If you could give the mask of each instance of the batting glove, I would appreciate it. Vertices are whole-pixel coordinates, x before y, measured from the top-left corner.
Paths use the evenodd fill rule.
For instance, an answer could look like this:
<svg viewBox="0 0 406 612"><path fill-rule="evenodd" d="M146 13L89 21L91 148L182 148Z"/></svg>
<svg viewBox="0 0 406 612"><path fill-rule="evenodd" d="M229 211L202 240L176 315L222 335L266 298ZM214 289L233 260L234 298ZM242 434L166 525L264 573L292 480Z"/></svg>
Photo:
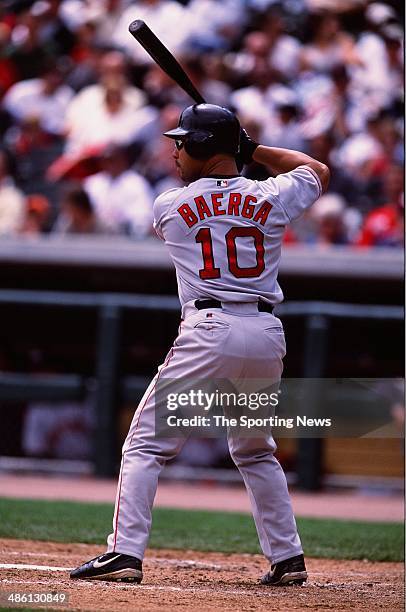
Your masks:
<svg viewBox="0 0 406 612"><path fill-rule="evenodd" d="M239 153L237 157L237 165L241 164L246 165L252 163L253 159L252 157L255 151L259 144L252 139L244 128L240 128L240 149Z"/></svg>

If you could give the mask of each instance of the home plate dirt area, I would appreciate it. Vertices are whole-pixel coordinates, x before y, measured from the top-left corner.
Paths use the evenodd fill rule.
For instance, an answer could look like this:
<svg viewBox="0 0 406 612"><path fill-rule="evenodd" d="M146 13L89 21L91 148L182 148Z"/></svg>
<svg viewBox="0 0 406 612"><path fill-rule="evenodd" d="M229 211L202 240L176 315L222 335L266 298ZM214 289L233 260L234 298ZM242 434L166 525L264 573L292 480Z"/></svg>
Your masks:
<svg viewBox="0 0 406 612"><path fill-rule="evenodd" d="M260 555L205 553L188 550L150 550L144 562L144 582L140 585L85 581L74 582L69 579L69 569L103 552L104 547L81 544L65 544L19 540L0 540L0 592L38 593L63 592L69 595L68 606L51 605L53 609L60 607L77 610L136 610L154 612L185 610L238 612L243 610L274 611L309 610L372 611L384 609L389 612L403 609L403 565L399 563L327 560L308 558L309 581L304 586L276 588L263 587L258 584L258 578L266 568L266 563Z"/></svg>

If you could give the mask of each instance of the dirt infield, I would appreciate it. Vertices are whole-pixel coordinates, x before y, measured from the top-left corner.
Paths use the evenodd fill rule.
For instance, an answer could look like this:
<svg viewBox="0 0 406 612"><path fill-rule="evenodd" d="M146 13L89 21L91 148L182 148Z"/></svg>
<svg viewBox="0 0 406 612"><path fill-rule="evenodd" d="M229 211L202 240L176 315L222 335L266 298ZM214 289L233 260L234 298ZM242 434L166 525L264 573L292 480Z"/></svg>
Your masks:
<svg viewBox="0 0 406 612"><path fill-rule="evenodd" d="M113 611L130 610L156 612L189 611L193 609L206 612L252 610L277 612L299 610L375 611L385 609L389 612L403 610L403 565L399 563L381 563L308 559L309 582L301 587L269 588L258 585L258 578L266 568L266 563L260 555L234 555L171 550L149 551L144 563L145 578L142 585L133 586L103 582L73 582L68 577L69 568L103 552L103 547L80 544L63 544L14 540L0 540L0 591L29 592L66 592L69 596L69 609L82 610L106 610Z"/></svg>

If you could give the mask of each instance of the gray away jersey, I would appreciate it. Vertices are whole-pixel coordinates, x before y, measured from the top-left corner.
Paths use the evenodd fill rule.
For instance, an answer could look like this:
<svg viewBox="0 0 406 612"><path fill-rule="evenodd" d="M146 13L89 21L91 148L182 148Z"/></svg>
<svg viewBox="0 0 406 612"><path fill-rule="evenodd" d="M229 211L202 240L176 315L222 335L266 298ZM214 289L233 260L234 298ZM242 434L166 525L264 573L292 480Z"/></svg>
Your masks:
<svg viewBox="0 0 406 612"><path fill-rule="evenodd" d="M180 301L182 305L191 300L201 298L212 298L224 302L249 302L261 299L275 305L284 299L277 280L283 235L285 226L298 217L318 199L322 192L319 177L307 166L301 166L292 171L264 181L256 181L241 177L226 178L212 177L201 178L185 187L168 190L159 196L154 203L154 227L159 237L165 241L176 269Z"/></svg>

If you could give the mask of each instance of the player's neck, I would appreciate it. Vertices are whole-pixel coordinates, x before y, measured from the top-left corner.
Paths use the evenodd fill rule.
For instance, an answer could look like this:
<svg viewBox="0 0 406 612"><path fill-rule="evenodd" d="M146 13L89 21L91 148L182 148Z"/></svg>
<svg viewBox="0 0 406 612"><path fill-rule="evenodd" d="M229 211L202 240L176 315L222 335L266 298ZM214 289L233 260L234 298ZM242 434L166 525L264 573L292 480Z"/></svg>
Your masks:
<svg viewBox="0 0 406 612"><path fill-rule="evenodd" d="M212 175L231 176L235 176L239 174L236 166L235 159L228 156L218 155L211 158L206 162L202 168L200 176L205 177Z"/></svg>

